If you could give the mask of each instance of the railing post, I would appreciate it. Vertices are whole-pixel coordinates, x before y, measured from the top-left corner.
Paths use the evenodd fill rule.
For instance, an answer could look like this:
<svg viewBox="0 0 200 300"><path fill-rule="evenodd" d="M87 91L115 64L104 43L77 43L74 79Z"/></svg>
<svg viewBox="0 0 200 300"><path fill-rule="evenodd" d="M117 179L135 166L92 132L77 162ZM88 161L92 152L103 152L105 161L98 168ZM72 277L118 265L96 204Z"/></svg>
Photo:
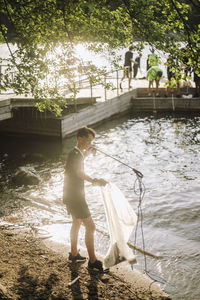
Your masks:
<svg viewBox="0 0 200 300"><path fill-rule="evenodd" d="M77 111L77 104L76 95L76 91L75 93L76 86L75 82L73 82L74 94L74 109L76 113Z"/></svg>
<svg viewBox="0 0 200 300"><path fill-rule="evenodd" d="M118 70L116 70L117 76L117 96L119 96L119 75Z"/></svg>
<svg viewBox="0 0 200 300"><path fill-rule="evenodd" d="M0 75L2 72L2 66L0 64ZM1 83L1 75L0 77L0 85ZM1 95L1 91L0 89L0 93Z"/></svg>
<svg viewBox="0 0 200 300"><path fill-rule="evenodd" d="M91 100L93 104L92 98L93 100L93 88L91 76L89 80L90 82L90 90Z"/></svg>
<svg viewBox="0 0 200 300"><path fill-rule="evenodd" d="M128 66L126 70L126 71L128 74L127 78L128 76L128 90L130 90L129 79L130 81L130 67Z"/></svg>
<svg viewBox="0 0 200 300"><path fill-rule="evenodd" d="M174 97L174 93L172 91L172 106L174 112L175 110L175 104Z"/></svg>
<svg viewBox="0 0 200 300"><path fill-rule="evenodd" d="M105 102L107 100L107 96L106 85L106 74L104 77L104 90Z"/></svg>
<svg viewBox="0 0 200 300"><path fill-rule="evenodd" d="M78 74L79 80L79 88L81 88L81 77L80 73Z"/></svg>

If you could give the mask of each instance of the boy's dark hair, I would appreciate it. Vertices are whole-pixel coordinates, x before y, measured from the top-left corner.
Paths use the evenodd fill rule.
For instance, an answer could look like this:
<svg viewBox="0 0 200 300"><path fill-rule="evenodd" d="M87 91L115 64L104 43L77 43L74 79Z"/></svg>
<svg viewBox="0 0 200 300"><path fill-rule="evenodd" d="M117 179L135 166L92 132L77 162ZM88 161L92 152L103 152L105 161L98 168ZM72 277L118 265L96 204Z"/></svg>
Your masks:
<svg viewBox="0 0 200 300"><path fill-rule="evenodd" d="M95 136L95 131L91 128L89 128L86 126L82 127L77 131L77 137L88 137L89 134L93 135L94 138Z"/></svg>
<svg viewBox="0 0 200 300"><path fill-rule="evenodd" d="M129 48L129 50L134 50L134 46L131 45Z"/></svg>

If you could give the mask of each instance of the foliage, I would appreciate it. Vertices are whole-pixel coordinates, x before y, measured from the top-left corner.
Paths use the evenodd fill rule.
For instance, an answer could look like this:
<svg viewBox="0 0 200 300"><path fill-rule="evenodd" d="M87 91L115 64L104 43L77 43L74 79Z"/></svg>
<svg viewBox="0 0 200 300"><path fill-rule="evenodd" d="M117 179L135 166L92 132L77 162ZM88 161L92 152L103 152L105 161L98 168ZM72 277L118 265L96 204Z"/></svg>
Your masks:
<svg viewBox="0 0 200 300"><path fill-rule="evenodd" d="M154 48L160 49L171 54L183 64L189 65L196 70L197 74L200 74L200 57L199 53L200 39L200 26L198 22L200 14L200 4L198 0L187 1L171 0L88 0L33 0L0 0L0 15L1 19L0 42L7 43L11 57L7 62L7 72L1 75L0 90L11 88L18 94L31 94L37 99L42 99L43 103L38 104L39 109L52 109L56 114L60 114L61 108L65 103L63 95L63 86L72 90L75 98L77 93L77 88L73 79L78 75L85 74L90 80L97 81L101 79L106 70L99 70L90 63L83 62L76 54L74 48L77 43L85 43L89 49L97 53L108 51L113 58L114 66L118 66L118 60L114 54L115 49L128 46L134 41L138 41L137 49L141 50L146 42ZM15 51L12 51L9 42L16 43L17 47ZM13 74L13 65L15 70Z"/></svg>

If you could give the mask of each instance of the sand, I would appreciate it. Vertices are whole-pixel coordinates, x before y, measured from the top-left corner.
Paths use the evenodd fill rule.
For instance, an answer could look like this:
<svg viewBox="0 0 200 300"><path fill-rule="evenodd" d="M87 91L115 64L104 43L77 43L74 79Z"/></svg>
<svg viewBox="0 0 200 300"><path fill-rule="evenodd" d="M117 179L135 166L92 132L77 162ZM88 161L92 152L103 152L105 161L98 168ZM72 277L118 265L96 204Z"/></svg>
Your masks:
<svg viewBox="0 0 200 300"><path fill-rule="evenodd" d="M69 250L69 246L65 246L35 237L30 230L14 229L2 226L0 226L0 299L7 299L11 300L19 299L30 300L34 299L43 300L51 300L55 299L59 300L70 299L139 299L143 300L148 299L161 299L165 300L170 299L160 288L157 284L153 282L144 275L137 271L133 270L127 268L126 261L110 269L108 273L100 274L94 271L92 272L87 269L87 262L80 264L71 264L67 259ZM81 250L82 255L87 252Z"/></svg>

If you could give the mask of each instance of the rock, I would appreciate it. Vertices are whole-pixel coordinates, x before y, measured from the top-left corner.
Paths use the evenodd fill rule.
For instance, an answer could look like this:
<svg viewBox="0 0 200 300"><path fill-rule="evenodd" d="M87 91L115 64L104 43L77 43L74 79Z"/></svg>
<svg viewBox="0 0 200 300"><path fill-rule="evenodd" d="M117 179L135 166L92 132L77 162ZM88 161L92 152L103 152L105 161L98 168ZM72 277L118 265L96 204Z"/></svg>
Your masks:
<svg viewBox="0 0 200 300"><path fill-rule="evenodd" d="M36 173L35 169L31 167L19 167L12 177L13 181L16 185L38 185L41 180L40 176Z"/></svg>
<svg viewBox="0 0 200 300"><path fill-rule="evenodd" d="M43 155L39 153L23 153L22 156L23 159L30 161L36 162L40 162L44 160L45 160L45 159L44 155Z"/></svg>

